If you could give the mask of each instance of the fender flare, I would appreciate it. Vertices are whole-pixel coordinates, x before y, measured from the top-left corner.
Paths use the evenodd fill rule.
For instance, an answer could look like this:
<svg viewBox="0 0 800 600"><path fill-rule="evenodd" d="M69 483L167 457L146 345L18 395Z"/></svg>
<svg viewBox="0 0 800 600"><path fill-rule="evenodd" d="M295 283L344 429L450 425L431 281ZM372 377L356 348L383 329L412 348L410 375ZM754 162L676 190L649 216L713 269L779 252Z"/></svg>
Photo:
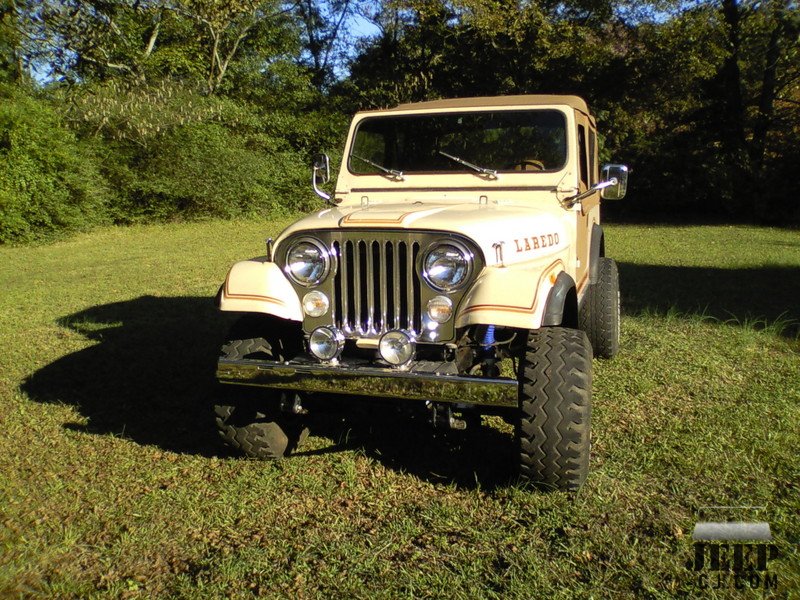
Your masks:
<svg viewBox="0 0 800 600"><path fill-rule="evenodd" d="M589 283L594 284L598 281L599 275L599 258L605 256L604 239L604 233L602 227L595 222L592 227L591 234L589 262Z"/></svg>
<svg viewBox="0 0 800 600"><path fill-rule="evenodd" d="M258 313L273 315L280 318L295 321L303 321L303 314L300 300L292 286L278 265L268 261L264 256L235 263L231 268L218 294L218 308L223 311Z"/></svg>
<svg viewBox="0 0 800 600"><path fill-rule="evenodd" d="M542 319L541 326L556 326L561 325L578 328L577 310L577 296L575 283L572 277L565 271L561 271L558 275L555 282L548 295Z"/></svg>
<svg viewBox="0 0 800 600"><path fill-rule="evenodd" d="M537 329L542 326L542 320L550 293L564 267L563 259L550 257L551 262L541 261L536 264L529 264L524 268L502 267L486 267L475 282L458 307L455 322L456 329L472 325L494 325L522 329Z"/></svg>

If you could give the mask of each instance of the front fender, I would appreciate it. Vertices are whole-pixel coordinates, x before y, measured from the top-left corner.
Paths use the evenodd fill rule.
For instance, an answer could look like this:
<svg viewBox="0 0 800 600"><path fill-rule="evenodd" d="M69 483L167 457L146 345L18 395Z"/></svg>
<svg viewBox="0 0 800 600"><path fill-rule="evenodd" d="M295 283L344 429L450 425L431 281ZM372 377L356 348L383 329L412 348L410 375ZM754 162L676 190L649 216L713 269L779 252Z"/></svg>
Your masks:
<svg viewBox="0 0 800 600"><path fill-rule="evenodd" d="M456 321L456 328L472 325L486 324L525 329L535 329L541 327L549 293L556 282L559 274L565 270L564 261L559 258L543 263L538 261L530 264L511 267L486 267L482 272L462 302Z"/></svg>
<svg viewBox="0 0 800 600"><path fill-rule="evenodd" d="M303 315L300 301L292 286L278 266L264 257L260 257L236 263L232 266L221 289L219 297L219 310L270 314L284 319L302 321Z"/></svg>

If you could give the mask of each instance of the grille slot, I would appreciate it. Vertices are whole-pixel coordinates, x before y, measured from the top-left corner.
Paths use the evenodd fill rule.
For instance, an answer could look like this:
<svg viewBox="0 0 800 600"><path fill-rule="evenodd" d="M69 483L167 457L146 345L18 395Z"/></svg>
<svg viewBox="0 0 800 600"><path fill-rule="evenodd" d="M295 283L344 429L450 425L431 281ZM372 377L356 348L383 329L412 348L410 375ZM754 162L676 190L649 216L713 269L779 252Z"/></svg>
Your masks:
<svg viewBox="0 0 800 600"><path fill-rule="evenodd" d="M334 323L347 335L351 334L376 336L392 329L402 329L419 333L421 329L421 303L420 280L415 267L421 244L413 241L390 241L375 239L350 239L333 242L333 248L339 260L339 266L334 281Z"/></svg>

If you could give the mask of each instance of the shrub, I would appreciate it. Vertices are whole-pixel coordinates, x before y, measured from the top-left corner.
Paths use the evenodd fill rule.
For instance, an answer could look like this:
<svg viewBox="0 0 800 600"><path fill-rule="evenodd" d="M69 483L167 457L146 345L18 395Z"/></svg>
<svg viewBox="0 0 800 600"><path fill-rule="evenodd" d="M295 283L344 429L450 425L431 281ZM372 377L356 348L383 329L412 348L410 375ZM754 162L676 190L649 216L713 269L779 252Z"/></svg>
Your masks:
<svg viewBox="0 0 800 600"><path fill-rule="evenodd" d="M73 133L64 126L58 113L46 102L29 95L25 91L5 85L0 85L0 243L27 242L52 237L62 232L82 230L107 221L107 190L96 166L93 154L88 146L79 142Z"/></svg>
<svg viewBox="0 0 800 600"><path fill-rule="evenodd" d="M181 85L162 82L159 86L138 88L121 87L110 84L88 86L75 92L69 100L71 121L82 136L96 139L103 147L102 170L117 198L113 204L113 219L122 223L156 220L220 217L227 218L267 211L276 214L314 206L309 184L309 141L319 137L313 133L329 122L320 118L289 117L286 108L265 110L245 101L206 96Z"/></svg>
<svg viewBox="0 0 800 600"><path fill-rule="evenodd" d="M265 136L250 138L235 134L218 123L196 123L177 128L155 139L128 164L117 170L117 178L130 169L136 176L127 176L117 216L117 220L163 220L173 218L223 217L227 218L263 212L279 214L303 207L303 197L308 195L307 174L302 157L290 148L283 148L279 141Z"/></svg>

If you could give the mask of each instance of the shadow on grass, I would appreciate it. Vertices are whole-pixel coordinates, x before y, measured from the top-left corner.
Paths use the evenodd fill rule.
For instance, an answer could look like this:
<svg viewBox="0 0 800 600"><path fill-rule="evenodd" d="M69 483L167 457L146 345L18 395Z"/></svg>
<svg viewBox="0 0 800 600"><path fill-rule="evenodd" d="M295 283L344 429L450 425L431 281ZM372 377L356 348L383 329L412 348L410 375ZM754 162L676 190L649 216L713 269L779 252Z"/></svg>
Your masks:
<svg viewBox="0 0 800 600"><path fill-rule="evenodd" d="M775 332L790 338L796 337L800 330L800 269L788 267L772 267L745 269L731 269L645 265L619 262L623 309L628 314L661 313L676 309L679 313L703 315L741 325L750 324L757 328L775 326Z"/></svg>
<svg viewBox="0 0 800 600"><path fill-rule="evenodd" d="M305 451L301 448L295 455L315 455L346 450L356 450L392 469L410 474L427 482L448 484L464 489L482 489L488 491L514 484L516 480L516 458L512 435L490 426L471 426L463 431L445 431L431 428L423 404L406 404L419 410L411 415L393 408L389 405L365 399L354 403L351 398L334 414L324 413L310 422L311 433L331 439L333 446L319 450Z"/></svg>
<svg viewBox="0 0 800 600"><path fill-rule="evenodd" d="M210 298L145 296L133 300L97 306L59 319L59 325L81 334L95 342L92 346L61 358L33 374L21 387L31 399L41 402L65 403L76 406L87 421L87 425L67 424L68 428L102 434L121 435L143 445L154 445L167 450L208 455L217 454L219 450L213 425L208 416L215 384L214 371L219 344L230 321L221 317Z"/></svg>
<svg viewBox="0 0 800 600"><path fill-rule="evenodd" d="M210 456L230 454L218 437L211 413L217 386L214 377L218 349L235 316L218 312L210 298L145 296L129 301L94 307L59 319L59 324L96 342L92 346L61 358L31 375L21 388L33 401L74 405L87 420L86 424L65 423L65 428L103 435L118 435L142 445L151 445L170 451ZM390 405L371 406L365 413L362 403L346 403L340 412L323 412L311 420L312 434L331 439L331 446L308 454L321 454L356 449L392 468L432 481L489 489L511 481L513 462L511 436L486 426L448 435L434 434L425 421L396 415Z"/></svg>

